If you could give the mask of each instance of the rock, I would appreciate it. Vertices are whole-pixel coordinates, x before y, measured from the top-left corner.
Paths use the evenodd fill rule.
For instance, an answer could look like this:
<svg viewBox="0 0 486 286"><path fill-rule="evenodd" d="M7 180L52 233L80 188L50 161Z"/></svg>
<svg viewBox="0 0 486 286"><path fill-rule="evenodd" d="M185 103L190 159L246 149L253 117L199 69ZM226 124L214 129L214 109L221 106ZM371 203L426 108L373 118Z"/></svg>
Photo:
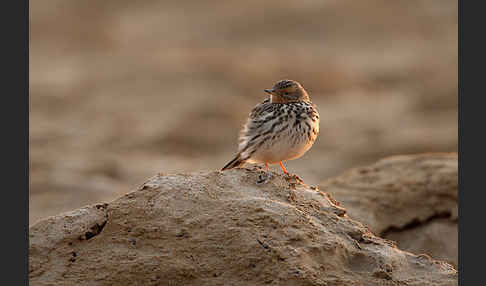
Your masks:
<svg viewBox="0 0 486 286"><path fill-rule="evenodd" d="M327 180L320 184L321 190L329 193L347 209L350 218L358 220L370 228L373 232L381 237L397 241L399 248L416 253L426 253L437 259L444 260L457 267L458 255L458 231L457 227L458 217L457 203L458 199L458 168L457 153L431 153L427 154L395 156L383 159L372 165L366 167L356 168L338 177Z"/></svg>
<svg viewBox="0 0 486 286"><path fill-rule="evenodd" d="M40 221L30 228L30 285L335 285L457 285L457 271L450 265L423 255L417 255L399 250L392 242L375 236L362 224L347 217L346 212L328 195L317 188L305 185L297 179L273 173L266 175L262 170L245 168L221 172L163 175L153 177L136 190L108 204L87 207Z"/></svg>

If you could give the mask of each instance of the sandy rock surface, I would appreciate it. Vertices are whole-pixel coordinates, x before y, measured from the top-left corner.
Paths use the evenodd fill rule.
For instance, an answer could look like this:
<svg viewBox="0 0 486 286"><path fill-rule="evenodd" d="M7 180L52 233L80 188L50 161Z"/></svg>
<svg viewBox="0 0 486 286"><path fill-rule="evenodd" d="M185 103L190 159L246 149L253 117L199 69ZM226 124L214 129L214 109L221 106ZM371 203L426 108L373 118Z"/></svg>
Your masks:
<svg viewBox="0 0 486 286"><path fill-rule="evenodd" d="M458 199L458 160L457 153L431 153L427 154L395 156L383 159L369 166L353 169L338 177L327 180L320 184L320 189L330 194L347 209L349 217L358 220L368 227L376 234L382 237L396 241L399 248L416 253L426 253L437 259L445 260L457 267L458 259L458 211L457 207Z"/></svg>
<svg viewBox="0 0 486 286"><path fill-rule="evenodd" d="M261 169L234 169L226 172L206 172L155 176L135 190L110 203L90 206L39 221L30 228L30 285L329 285L457 285L457 272L451 265L434 260L425 255L416 255L399 250L392 242L376 237L360 223L347 217L346 211L323 191L275 173L266 177Z"/></svg>

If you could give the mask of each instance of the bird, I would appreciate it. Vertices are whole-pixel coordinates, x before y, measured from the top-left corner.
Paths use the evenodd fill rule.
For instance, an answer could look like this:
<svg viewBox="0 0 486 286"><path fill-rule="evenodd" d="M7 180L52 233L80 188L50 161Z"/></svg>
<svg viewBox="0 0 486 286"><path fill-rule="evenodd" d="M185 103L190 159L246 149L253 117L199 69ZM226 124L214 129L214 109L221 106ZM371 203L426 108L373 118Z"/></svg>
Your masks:
<svg viewBox="0 0 486 286"><path fill-rule="evenodd" d="M240 167L246 163L264 163L268 173L270 164L279 164L284 174L289 175L282 162L299 158L312 147L319 133L319 114L316 105L312 103L307 92L299 82L292 80L285 79L277 81L271 89L263 89L270 96L252 109L246 122L240 132L239 137L238 151L232 160L227 163L221 170L222 171Z"/></svg>

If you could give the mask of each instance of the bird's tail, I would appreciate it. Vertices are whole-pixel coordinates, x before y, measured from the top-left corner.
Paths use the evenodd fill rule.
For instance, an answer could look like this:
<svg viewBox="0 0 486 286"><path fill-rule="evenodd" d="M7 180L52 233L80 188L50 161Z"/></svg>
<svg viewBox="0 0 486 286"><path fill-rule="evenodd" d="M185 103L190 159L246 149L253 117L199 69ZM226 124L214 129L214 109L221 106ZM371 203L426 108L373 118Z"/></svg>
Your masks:
<svg viewBox="0 0 486 286"><path fill-rule="evenodd" d="M233 159L224 166L221 170L222 171L230 169L237 167L238 167L244 164L246 160L243 160L240 155L239 153L238 155L236 155L234 159Z"/></svg>

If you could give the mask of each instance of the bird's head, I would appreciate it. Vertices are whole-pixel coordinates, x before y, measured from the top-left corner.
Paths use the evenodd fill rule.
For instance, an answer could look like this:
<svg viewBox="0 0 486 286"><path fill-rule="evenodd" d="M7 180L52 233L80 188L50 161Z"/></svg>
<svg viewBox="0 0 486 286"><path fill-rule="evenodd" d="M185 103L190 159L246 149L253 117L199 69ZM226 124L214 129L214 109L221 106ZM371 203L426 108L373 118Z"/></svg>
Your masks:
<svg viewBox="0 0 486 286"><path fill-rule="evenodd" d="M265 89L264 91L270 94L272 103L284 103L306 101L310 101L309 97L307 93L303 87L297 81L291 80L280 80L274 85L272 89Z"/></svg>

